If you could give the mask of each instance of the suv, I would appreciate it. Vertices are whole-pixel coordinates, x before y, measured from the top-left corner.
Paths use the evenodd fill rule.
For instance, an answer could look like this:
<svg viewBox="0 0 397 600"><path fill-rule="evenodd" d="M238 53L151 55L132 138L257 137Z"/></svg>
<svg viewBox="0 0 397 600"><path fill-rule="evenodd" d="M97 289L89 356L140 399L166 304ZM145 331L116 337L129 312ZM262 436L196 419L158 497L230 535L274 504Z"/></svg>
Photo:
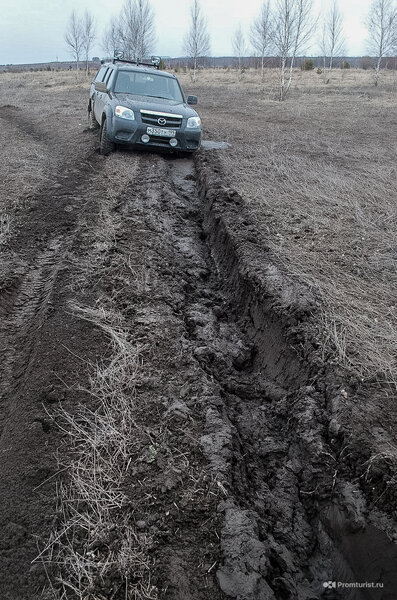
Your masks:
<svg viewBox="0 0 397 600"><path fill-rule="evenodd" d="M196 111L188 106L197 104L197 96L190 96L186 99L178 79L172 74L158 70L160 60L153 57L151 63L139 63L116 58L112 62L104 63L99 70L91 86L88 108L89 126L93 129L100 127L100 153L106 155L115 149L116 144L161 149L173 150L191 153L200 148L201 138L201 121Z"/></svg>

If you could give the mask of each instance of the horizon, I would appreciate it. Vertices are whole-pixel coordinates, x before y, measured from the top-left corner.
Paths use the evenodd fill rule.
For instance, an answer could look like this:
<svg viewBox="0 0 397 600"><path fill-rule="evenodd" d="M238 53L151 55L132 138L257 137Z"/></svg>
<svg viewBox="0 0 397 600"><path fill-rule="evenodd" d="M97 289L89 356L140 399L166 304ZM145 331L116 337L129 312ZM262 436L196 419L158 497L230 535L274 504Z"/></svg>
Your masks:
<svg viewBox="0 0 397 600"><path fill-rule="evenodd" d="M11 67L26 66L45 65L68 64L76 64L76 60L72 59L56 60L47 60L36 62L4 63L0 63L0 67ZM334 60L338 61L345 60L354 60L368 58L375 60L375 56L368 54L363 54L361 55L344 55L334 56ZM295 60L314 59L321 60L328 57L321 54L303 54L295 56ZM210 55L201 57L199 58L207 60L216 59L236 59L235 55L231 54L227 55ZM184 60L188 61L192 59L187 55L174 56L158 56L163 60ZM114 59L108 58L93 57L87 62L97 64L101 62L106 62ZM257 56L248 54L241 57L241 60L259 60ZM396 56L391 55L382 57L382 62L390 60L397 60ZM271 60L276 60L280 57L276 55L269 55L264 58ZM84 65L86 61L82 58L78 65ZM98 58L100 60L94 60L94 58ZM135 61L131 61L130 62L135 63Z"/></svg>

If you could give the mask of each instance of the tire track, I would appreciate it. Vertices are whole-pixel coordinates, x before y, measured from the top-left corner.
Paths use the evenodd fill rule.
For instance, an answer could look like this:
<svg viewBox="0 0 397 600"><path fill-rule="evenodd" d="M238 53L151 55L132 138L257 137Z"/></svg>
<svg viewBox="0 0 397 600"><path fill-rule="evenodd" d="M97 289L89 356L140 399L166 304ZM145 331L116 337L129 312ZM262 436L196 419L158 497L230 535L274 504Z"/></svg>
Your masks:
<svg viewBox="0 0 397 600"><path fill-rule="evenodd" d="M71 244L71 240L63 240L54 238L49 244L48 248L37 256L34 264L28 271L25 277L15 285L12 291L12 298L8 297L3 304L0 296L0 313L2 317L0 327L3 359L0 368L0 376L2 383L2 393L9 396L13 394L24 377L28 378L35 359L34 349L36 333L41 329L51 309L53 295L57 277L63 265L63 261L66 253ZM2 407L1 414L2 420L7 419L4 413L5 407ZM0 430L0 448L1 446L1 434Z"/></svg>
<svg viewBox="0 0 397 600"><path fill-rule="evenodd" d="M43 145L53 147L55 147L59 144L60 140L54 131L50 134L44 131L41 126L33 122L31 115L27 116L23 109L21 107L13 105L4 105L0 107L0 118L10 123L22 133Z"/></svg>
<svg viewBox="0 0 397 600"><path fill-rule="evenodd" d="M349 458L348 448L353 449L357 441L344 439L346 422L338 423L338 409L346 384L341 375L318 357L318 346L313 341L310 318L315 306L303 286L287 281L272 263L265 238L250 219L247 209L239 195L223 186L215 165L201 154L196 162L199 176L204 218L204 233L222 278L220 283L230 299L233 314L241 328L242 339L251 350L245 363L239 362L234 370L220 368L214 361L210 366L211 373L221 387L223 401L216 416L220 439L234 440L227 458L230 496L224 506L224 527L222 533L223 563L218 571L218 579L224 593L246 600L253 598L275 599L294 598L344 598L344 591L327 590L322 583L329 581L374 582L375 588L348 590L351 600L388 598L397 585L396 575L391 567L397 556L396 546L389 540L396 527L391 511L382 515L367 504L365 484L360 485L361 457L356 463ZM256 393L267 380L267 388L261 393Z"/></svg>
<svg viewBox="0 0 397 600"><path fill-rule="evenodd" d="M227 243L217 248L211 243L213 234L219 234L219 221L211 232L208 218L204 225L193 162L169 159L142 157L138 180L121 211L134 229L145 225L147 245L141 250L160 282L161 298L175 299L174 314L185 327L184 353L192 356L199 372L195 378L206 391L199 408L202 422L200 445L224 496L218 509L224 520L223 529L219 531L222 559L215 570L220 588L225 595L245 600L302 597L315 598L322 585L321 572L330 569L330 560L324 552L312 557L317 541L316 509L310 498L312 487L327 496L332 485L332 471L326 464L320 477L315 467L329 450L321 441L323 437L321 398L313 387L305 385L306 371L299 372L299 360L289 349L280 360L282 333L276 331L276 322L269 327L250 296L248 288L241 288L236 272L232 277L225 276L225 263L232 258ZM157 547L157 576L167 600L205 599L209 596L186 582L199 580L193 557L201 555L200 540L194 542L190 523L179 514L178 535ZM199 410L193 399L187 402L189 411ZM307 564L312 564L316 574L308 577ZM154 249L149 241L153 235L157 241ZM214 519L214 515L205 515L204 521ZM308 502L302 501L307 492L310 496Z"/></svg>
<svg viewBox="0 0 397 600"><path fill-rule="evenodd" d="M0 295L0 350L1 354L0 421L0 523L3 533L0 545L0 596L8 600L34 600L40 597L46 578L42 565L30 564L38 552L38 544L49 535L51 524L56 515L54 474L56 467L54 456L60 444L60 432L54 429L46 412L51 403L71 400L83 394L73 389L75 381L84 381L85 374L81 372L81 362L77 357L80 342L87 345L87 360L99 351L104 352L102 338L93 329L67 313L67 301L76 294L71 290L73 279L73 261L69 260L73 253L85 252L82 233L88 218L91 222L97 218L97 195L100 191L98 157L90 151L80 156L64 157L51 183L43 186L28 199L27 206L2 253L6 267ZM17 109L2 109L1 116L8 119L25 134L54 147L58 141L27 122Z"/></svg>
<svg viewBox="0 0 397 600"><path fill-rule="evenodd" d="M329 380L326 388L320 364L314 366L294 349L293 335L299 336L298 322L303 322L313 306L303 287L284 281L254 238L255 228L241 212L241 203L230 191L210 193L202 214L192 162L185 160L156 160L150 173L144 158L134 193L145 190L134 212L162 240L157 251L177 266L175 277L181 277L183 286L174 283L177 298L183 295L176 312L184 322L191 352L211 386L212 393L201 408L205 422L201 446L226 497L218 506L224 520L220 536L222 560L217 569L217 579L223 594L243 600L315 599L330 597L322 582L339 578L360 581L366 576L392 587L395 582L393 576L373 567L373 552L366 558L364 568L355 549L366 540L361 528L366 524L363 493L348 471L339 465L338 446L329 436L328 393L334 394L342 382ZM186 525L186 535L163 549L162 556L188 556L195 551ZM376 535L383 549L385 563L392 564L396 552L384 534L378 530ZM163 598L179 600L176 582L165 567L160 576L173 582ZM379 598L379 591L369 596L358 589L351 598ZM178 567L190 579L194 577L186 563ZM223 222L216 201L227 214L228 222Z"/></svg>

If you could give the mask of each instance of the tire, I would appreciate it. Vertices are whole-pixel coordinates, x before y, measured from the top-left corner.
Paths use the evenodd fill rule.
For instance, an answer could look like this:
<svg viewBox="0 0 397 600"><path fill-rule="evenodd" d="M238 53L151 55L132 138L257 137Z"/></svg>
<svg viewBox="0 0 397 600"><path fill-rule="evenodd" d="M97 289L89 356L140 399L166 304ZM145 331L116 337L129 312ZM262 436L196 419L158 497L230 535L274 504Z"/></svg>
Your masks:
<svg viewBox="0 0 397 600"><path fill-rule="evenodd" d="M107 129L107 123L106 118L103 122L100 132L100 154L106 156L113 152L115 148L115 144L108 138Z"/></svg>
<svg viewBox="0 0 397 600"><path fill-rule="evenodd" d="M99 128L99 125L96 120L94 116L94 114L92 110L89 110L88 113L88 128L91 130L95 130Z"/></svg>

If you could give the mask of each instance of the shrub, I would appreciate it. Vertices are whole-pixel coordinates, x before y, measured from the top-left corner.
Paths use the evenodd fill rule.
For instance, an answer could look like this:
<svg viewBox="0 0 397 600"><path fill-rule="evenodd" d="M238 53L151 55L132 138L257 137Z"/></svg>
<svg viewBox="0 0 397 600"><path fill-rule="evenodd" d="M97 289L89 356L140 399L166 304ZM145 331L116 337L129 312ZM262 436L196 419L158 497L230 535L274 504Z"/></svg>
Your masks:
<svg viewBox="0 0 397 600"><path fill-rule="evenodd" d="M363 56L365 57L361 57L360 62L360 68L364 70L372 69L373 65L373 60L372 58L368 56Z"/></svg>
<svg viewBox="0 0 397 600"><path fill-rule="evenodd" d="M314 64L312 59L304 59L303 63L301 65L301 70L307 71L315 69L314 68Z"/></svg>

